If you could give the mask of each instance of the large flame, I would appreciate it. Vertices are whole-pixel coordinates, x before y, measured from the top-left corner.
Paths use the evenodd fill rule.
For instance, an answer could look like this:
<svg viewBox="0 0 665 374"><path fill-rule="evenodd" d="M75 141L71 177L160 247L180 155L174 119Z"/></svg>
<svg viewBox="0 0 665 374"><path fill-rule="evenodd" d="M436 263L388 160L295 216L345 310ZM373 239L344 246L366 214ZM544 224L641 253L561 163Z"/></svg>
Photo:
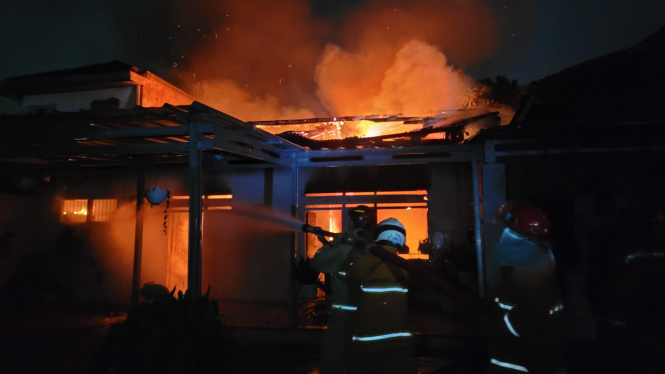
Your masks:
<svg viewBox="0 0 665 374"><path fill-rule="evenodd" d="M481 60L492 51L494 44L494 24L487 8L480 2L420 0L368 0L360 7L346 14L342 22L337 24L313 17L307 0L287 0L276 2L265 2L257 0L225 1L215 38L209 38L199 47L187 74L181 74L200 101L247 121L378 114L420 115L424 112L462 107L474 81L458 70ZM345 136L342 132L365 136L382 133L377 127L369 124L354 124L354 130L341 130L334 136Z"/></svg>

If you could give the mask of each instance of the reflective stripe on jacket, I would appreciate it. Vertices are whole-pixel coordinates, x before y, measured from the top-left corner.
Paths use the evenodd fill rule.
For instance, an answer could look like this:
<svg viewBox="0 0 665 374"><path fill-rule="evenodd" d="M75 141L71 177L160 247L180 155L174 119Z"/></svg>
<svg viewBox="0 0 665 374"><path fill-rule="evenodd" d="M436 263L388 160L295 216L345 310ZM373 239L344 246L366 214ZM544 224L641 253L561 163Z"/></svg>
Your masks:
<svg viewBox="0 0 665 374"><path fill-rule="evenodd" d="M519 372L527 372L528 361L539 366L547 373L565 372L565 363L563 351L562 318L563 306L557 284L552 276L529 269L513 267L503 270L503 282L496 298L490 325L489 337L491 362L495 366Z"/></svg>
<svg viewBox="0 0 665 374"><path fill-rule="evenodd" d="M361 351L372 351L385 350L412 345L412 337L408 322L408 307L407 303L408 279L405 271L391 264L386 264L380 259L370 254L365 254L354 250L349 257L347 276L350 286L350 297L351 303L358 306L356 321L354 325L353 334L354 349ZM396 254L396 249L388 246L383 247Z"/></svg>
<svg viewBox="0 0 665 374"><path fill-rule="evenodd" d="M356 307L349 302L348 287L346 280L346 272L342 270L353 247L348 244L342 244L340 241L343 234L336 234L334 240L318 249L310 263L312 268L317 271L330 274L329 280L331 284L331 294L326 297L328 301L332 301L333 305L342 305L352 307ZM350 310L345 308L338 308L344 310Z"/></svg>

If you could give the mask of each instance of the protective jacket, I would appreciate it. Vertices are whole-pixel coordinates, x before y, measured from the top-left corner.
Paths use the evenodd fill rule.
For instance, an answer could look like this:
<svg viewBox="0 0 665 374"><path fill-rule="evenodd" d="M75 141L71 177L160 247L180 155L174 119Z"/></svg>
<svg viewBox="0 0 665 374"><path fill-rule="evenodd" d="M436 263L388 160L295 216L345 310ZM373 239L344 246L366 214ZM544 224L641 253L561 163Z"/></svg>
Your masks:
<svg viewBox="0 0 665 374"><path fill-rule="evenodd" d="M328 279L331 283L331 293L326 298L331 308L329 322L326 330L323 335L321 345L321 360L319 368L321 374L343 374L346 367L349 373L360 373L361 371L355 369L349 359L349 351L351 342L353 323L357 307L349 301L349 296L346 274L342 269L347 267L349 254L352 249L352 245L342 243L343 234L338 234L331 242L322 246L315 254L311 261L312 268L322 273L330 274Z"/></svg>
<svg viewBox="0 0 665 374"><path fill-rule="evenodd" d="M322 273L330 274L331 290L331 294L329 298L332 302L332 308L342 310L355 311L357 306L350 304L349 297L348 287L346 279L346 272L342 270L346 263L353 246L342 242L343 234L337 234L332 241L322 246L315 254L311 260L310 264L313 269Z"/></svg>
<svg viewBox="0 0 665 374"><path fill-rule="evenodd" d="M400 348L411 347L413 342L408 322L408 307L407 303L408 279L406 272L394 265L385 263L380 259L362 250L354 250L349 257L347 269L343 269L347 275L347 280L350 285L350 299L353 304L357 305L358 309L353 330L353 350L363 352L385 351ZM388 246L381 246L386 250L396 253L398 249Z"/></svg>
<svg viewBox="0 0 665 374"><path fill-rule="evenodd" d="M511 240L502 240L499 250L503 252L504 258L499 269L500 280L496 293L495 304L490 325L489 337L491 361L489 372L528 372L532 368L543 373L565 373L565 364L563 346L562 302L560 292L554 275L555 263L550 249L514 235L516 234L507 230L504 235L512 235ZM515 248L519 248L520 256L516 256ZM513 259L512 266L509 257ZM534 244L530 249L529 243Z"/></svg>

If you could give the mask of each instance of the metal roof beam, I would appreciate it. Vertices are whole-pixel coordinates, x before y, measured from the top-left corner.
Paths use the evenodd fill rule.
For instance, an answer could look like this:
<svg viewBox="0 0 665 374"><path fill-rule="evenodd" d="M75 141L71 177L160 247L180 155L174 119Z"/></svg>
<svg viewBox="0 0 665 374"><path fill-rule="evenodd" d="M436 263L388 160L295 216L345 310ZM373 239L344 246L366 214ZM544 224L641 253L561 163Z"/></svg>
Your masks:
<svg viewBox="0 0 665 374"><path fill-rule="evenodd" d="M259 160L286 167L290 167L290 157L278 148L270 144L266 141L263 141L249 130L243 130L235 131L219 126L215 126L214 133L213 144L215 148L223 151L253 159Z"/></svg>
<svg viewBox="0 0 665 374"><path fill-rule="evenodd" d="M472 147L468 145L453 145L449 146L393 148L365 149L342 150L310 151L297 153L299 167L329 167L352 166L379 165L422 164L426 164L448 162L467 162L471 160L472 156Z"/></svg>

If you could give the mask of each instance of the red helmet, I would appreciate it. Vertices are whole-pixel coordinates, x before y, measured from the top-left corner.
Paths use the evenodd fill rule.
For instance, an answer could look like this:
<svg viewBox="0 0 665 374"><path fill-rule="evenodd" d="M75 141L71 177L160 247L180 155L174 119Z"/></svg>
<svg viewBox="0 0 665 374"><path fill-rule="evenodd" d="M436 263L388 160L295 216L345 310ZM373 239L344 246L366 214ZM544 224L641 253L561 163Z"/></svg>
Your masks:
<svg viewBox="0 0 665 374"><path fill-rule="evenodd" d="M531 240L542 242L549 240L549 235L550 227L549 220L545 214L536 206L526 203L512 201L508 201L502 205L497 213L497 218L501 219L506 226L517 233Z"/></svg>

